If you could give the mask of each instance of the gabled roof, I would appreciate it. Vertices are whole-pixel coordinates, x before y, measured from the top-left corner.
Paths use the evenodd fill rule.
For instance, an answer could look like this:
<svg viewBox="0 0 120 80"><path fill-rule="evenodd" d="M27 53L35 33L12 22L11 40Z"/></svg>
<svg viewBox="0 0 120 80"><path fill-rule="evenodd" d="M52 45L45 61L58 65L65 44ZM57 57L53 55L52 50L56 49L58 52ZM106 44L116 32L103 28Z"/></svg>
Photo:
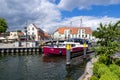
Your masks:
<svg viewBox="0 0 120 80"><path fill-rule="evenodd" d="M43 32L45 32L43 30L39 28L34 24L32 22L32 24L38 31Z"/></svg>
<svg viewBox="0 0 120 80"><path fill-rule="evenodd" d="M64 30L70 30L71 32L71 34L77 34L78 32L78 30L83 29L85 29L85 34L92 34L92 29L89 27L61 27L59 28L55 31L61 33L59 34L64 34Z"/></svg>

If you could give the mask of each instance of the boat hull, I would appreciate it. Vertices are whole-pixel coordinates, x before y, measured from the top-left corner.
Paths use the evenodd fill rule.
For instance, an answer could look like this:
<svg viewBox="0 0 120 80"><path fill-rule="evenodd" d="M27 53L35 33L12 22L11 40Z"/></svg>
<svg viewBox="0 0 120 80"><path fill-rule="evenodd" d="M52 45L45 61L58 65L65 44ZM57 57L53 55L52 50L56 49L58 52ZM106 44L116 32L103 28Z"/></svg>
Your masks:
<svg viewBox="0 0 120 80"><path fill-rule="evenodd" d="M57 48L46 46L43 48L43 51L44 55L66 55L66 48ZM82 47L76 47L71 49L71 53L80 52L81 52L85 49Z"/></svg>

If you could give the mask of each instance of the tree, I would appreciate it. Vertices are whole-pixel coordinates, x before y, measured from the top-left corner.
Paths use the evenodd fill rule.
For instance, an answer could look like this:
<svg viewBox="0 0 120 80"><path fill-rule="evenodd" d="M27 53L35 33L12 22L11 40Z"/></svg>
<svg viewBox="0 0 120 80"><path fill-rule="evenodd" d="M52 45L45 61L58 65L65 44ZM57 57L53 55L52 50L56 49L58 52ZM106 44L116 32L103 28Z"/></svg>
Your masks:
<svg viewBox="0 0 120 80"><path fill-rule="evenodd" d="M23 32L21 30L17 30L17 32Z"/></svg>
<svg viewBox="0 0 120 80"><path fill-rule="evenodd" d="M97 46L99 47L95 49L98 55L101 54L105 54L105 56L109 57L110 55L115 53L115 51L120 51L120 21L119 21L113 24L109 23L110 24L104 24L104 26L101 22L100 25L100 27L96 29L98 30L93 31L93 36L96 36L94 37L99 38L98 44L99 42L100 46Z"/></svg>
<svg viewBox="0 0 120 80"><path fill-rule="evenodd" d="M0 33L5 32L7 30L8 26L6 20L2 18L0 18Z"/></svg>
<svg viewBox="0 0 120 80"><path fill-rule="evenodd" d="M98 30L93 31L93 36L95 36L95 37L100 39L99 44L100 42L101 46L110 46L108 45L112 42L119 42L120 40L120 21L116 22L115 24L111 24L111 23L103 25L104 24L100 23L100 27L96 29Z"/></svg>

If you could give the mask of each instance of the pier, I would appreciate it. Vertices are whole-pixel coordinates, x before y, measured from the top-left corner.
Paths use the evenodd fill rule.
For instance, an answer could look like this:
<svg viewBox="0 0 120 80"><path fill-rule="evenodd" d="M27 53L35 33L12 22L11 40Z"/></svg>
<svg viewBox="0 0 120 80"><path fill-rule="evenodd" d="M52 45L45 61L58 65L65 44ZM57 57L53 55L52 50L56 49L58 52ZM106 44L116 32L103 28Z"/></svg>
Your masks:
<svg viewBox="0 0 120 80"><path fill-rule="evenodd" d="M0 48L0 56L7 55L23 55L28 54L26 55L31 54L41 54L41 48L39 47L26 47L28 48L24 47L20 48L22 47L18 48L20 47L16 48Z"/></svg>

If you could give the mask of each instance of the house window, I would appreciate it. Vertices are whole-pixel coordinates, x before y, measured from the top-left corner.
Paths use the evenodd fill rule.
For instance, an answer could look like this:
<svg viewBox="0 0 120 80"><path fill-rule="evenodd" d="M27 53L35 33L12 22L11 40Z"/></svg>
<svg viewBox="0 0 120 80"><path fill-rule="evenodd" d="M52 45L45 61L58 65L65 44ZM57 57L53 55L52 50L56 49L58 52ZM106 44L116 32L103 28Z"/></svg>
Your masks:
<svg viewBox="0 0 120 80"><path fill-rule="evenodd" d="M27 34L30 35L29 31Z"/></svg>
<svg viewBox="0 0 120 80"><path fill-rule="evenodd" d="M85 33L85 31L86 30L82 29L82 33Z"/></svg>
<svg viewBox="0 0 120 80"><path fill-rule="evenodd" d="M16 36L16 34L13 35Z"/></svg>
<svg viewBox="0 0 120 80"><path fill-rule="evenodd" d="M28 31L31 29L27 28Z"/></svg>
<svg viewBox="0 0 120 80"><path fill-rule="evenodd" d="M86 36L87 38L87 33Z"/></svg>
<svg viewBox="0 0 120 80"><path fill-rule="evenodd" d="M34 28L31 29L34 30Z"/></svg>
<svg viewBox="0 0 120 80"><path fill-rule="evenodd" d="M84 35L82 35L82 38L84 38Z"/></svg>
<svg viewBox="0 0 120 80"><path fill-rule="evenodd" d="M78 34L82 33L81 32L81 30L78 30Z"/></svg>
<svg viewBox="0 0 120 80"><path fill-rule="evenodd" d="M80 34L78 36L80 39Z"/></svg>
<svg viewBox="0 0 120 80"><path fill-rule="evenodd" d="M34 33L31 34L34 35Z"/></svg>

